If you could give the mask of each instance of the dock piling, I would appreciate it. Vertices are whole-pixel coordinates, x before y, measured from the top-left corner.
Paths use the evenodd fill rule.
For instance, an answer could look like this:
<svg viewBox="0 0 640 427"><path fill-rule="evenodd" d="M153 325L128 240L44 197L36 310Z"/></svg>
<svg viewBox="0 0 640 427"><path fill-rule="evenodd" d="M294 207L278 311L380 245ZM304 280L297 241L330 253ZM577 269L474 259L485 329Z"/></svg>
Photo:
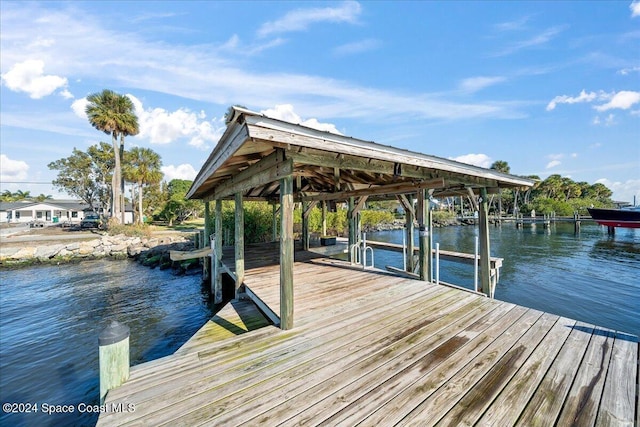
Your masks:
<svg viewBox="0 0 640 427"><path fill-rule="evenodd" d="M108 391L121 385L128 380L130 367L129 346L129 340L130 330L127 326L115 320L99 334L99 358L100 380L100 404L103 404Z"/></svg>

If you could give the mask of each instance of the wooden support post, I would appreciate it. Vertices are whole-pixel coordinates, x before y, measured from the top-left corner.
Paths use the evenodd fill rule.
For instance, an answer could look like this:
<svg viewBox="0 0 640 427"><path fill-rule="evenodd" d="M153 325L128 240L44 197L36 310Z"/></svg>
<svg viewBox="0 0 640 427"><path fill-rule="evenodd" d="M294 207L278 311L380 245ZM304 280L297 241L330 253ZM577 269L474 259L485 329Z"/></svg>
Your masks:
<svg viewBox="0 0 640 427"><path fill-rule="evenodd" d="M480 192L479 215L479 219L480 255L480 279L481 291L490 297L493 297L493 289L491 289L490 281L491 277L490 264L490 251L489 232L488 209L488 200L486 188L481 188Z"/></svg>
<svg viewBox="0 0 640 427"><path fill-rule="evenodd" d="M323 199L322 204L322 226L321 235L323 236L327 236L327 201Z"/></svg>
<svg viewBox="0 0 640 427"><path fill-rule="evenodd" d="M309 202L303 201L302 204L302 212L301 216L302 224L302 247L304 251L309 251L309 225L308 216L307 212L309 208Z"/></svg>
<svg viewBox="0 0 640 427"><path fill-rule="evenodd" d="M356 225L354 220L355 204L354 197L350 197L348 203L347 219L348 223L348 237L349 259L349 263L355 263L354 252L352 249L352 245L356 244Z"/></svg>
<svg viewBox="0 0 640 427"><path fill-rule="evenodd" d="M205 213L204 242L203 247L210 247L211 224L210 203L208 200L205 204ZM210 280L211 274L211 266L214 260L205 257L203 260L203 282Z"/></svg>
<svg viewBox="0 0 640 427"><path fill-rule="evenodd" d="M277 231L277 208L275 203L273 203L272 206L272 239L274 242L277 241L278 236Z"/></svg>
<svg viewBox="0 0 640 427"><path fill-rule="evenodd" d="M119 386L129 379L130 368L129 339L130 332L128 327L114 320L107 328L100 333L99 338L99 361L100 383L100 405L104 404L105 398L108 391Z"/></svg>
<svg viewBox="0 0 640 427"><path fill-rule="evenodd" d="M408 194L407 199L409 209L405 208L405 219L407 251L407 271L413 273L415 269L414 250L415 247L414 242L415 233L414 228L415 215L415 211L413 207L413 196Z"/></svg>
<svg viewBox="0 0 640 427"><path fill-rule="evenodd" d="M426 190L423 189L418 191L417 198L418 196L417 212L419 227L419 274L421 280L431 282L432 280L432 273L431 262L432 258L431 241L431 234L432 230L430 218L430 213L429 200L426 196Z"/></svg>
<svg viewBox="0 0 640 427"><path fill-rule="evenodd" d="M235 291L235 298L240 300L241 294L244 294L244 284L243 286L244 278L244 218L243 201L242 192L235 193L235 237L234 241L235 253L235 272L236 276Z"/></svg>
<svg viewBox="0 0 640 427"><path fill-rule="evenodd" d="M285 330L293 328L294 316L294 289L293 276L294 254L293 225L293 180L291 175L280 180L281 227L280 240L280 325L281 329Z"/></svg>
<svg viewBox="0 0 640 427"><path fill-rule="evenodd" d="M212 290L214 297L214 303L217 304L222 303L223 298L222 291L222 251L223 235L222 226L222 200L216 200L215 207L214 230L214 240L213 244L215 257L212 257L213 267L212 286Z"/></svg>

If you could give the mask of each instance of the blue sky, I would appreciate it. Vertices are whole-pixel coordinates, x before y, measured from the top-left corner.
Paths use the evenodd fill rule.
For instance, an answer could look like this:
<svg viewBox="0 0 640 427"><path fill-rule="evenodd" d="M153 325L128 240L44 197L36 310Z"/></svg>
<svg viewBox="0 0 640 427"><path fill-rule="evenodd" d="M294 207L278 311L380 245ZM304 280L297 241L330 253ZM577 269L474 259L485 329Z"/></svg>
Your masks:
<svg viewBox="0 0 640 427"><path fill-rule="evenodd" d="M70 155L74 147L82 150L109 137L92 128L84 115L85 96L107 88L133 97L139 117L141 133L126 140L126 146L150 147L162 156L166 178L193 178L223 132L226 107L236 104L280 118L332 130L349 136L488 167L496 160L508 161L512 174L548 176L557 173L577 181L602 182L614 191L614 199L632 201L634 194L640 199L640 1L532 2L381 2L212 2L122 2L29 2L1 1L0 191L19 189L60 196L48 183L57 176L46 164Z"/></svg>

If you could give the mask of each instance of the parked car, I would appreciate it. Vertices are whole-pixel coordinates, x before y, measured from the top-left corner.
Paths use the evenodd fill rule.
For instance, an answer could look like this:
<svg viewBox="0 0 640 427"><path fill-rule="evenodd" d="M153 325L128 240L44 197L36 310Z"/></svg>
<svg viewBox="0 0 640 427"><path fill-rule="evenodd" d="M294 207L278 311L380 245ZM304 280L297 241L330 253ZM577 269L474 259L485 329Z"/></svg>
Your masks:
<svg viewBox="0 0 640 427"><path fill-rule="evenodd" d="M80 227L83 228L101 228L102 224L102 220L98 214L89 214L84 217L84 218L80 223Z"/></svg>

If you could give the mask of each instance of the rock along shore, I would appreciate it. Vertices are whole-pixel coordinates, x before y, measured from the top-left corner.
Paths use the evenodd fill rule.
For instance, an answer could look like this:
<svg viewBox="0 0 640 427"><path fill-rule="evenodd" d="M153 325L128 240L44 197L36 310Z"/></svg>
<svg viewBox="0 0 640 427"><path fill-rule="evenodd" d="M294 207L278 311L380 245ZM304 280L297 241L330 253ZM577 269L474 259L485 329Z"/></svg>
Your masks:
<svg viewBox="0 0 640 427"><path fill-rule="evenodd" d="M159 266L164 269L173 266L169 258L169 250L193 250L193 242L184 236L169 236L144 238L121 235L110 236L106 235L95 239L86 240L67 243L47 243L39 242L29 243L19 246L12 245L0 247L0 267L16 267L37 264L54 264L79 260L104 258L123 259L134 259L143 264L152 267ZM188 268L190 264L185 264L183 268Z"/></svg>

